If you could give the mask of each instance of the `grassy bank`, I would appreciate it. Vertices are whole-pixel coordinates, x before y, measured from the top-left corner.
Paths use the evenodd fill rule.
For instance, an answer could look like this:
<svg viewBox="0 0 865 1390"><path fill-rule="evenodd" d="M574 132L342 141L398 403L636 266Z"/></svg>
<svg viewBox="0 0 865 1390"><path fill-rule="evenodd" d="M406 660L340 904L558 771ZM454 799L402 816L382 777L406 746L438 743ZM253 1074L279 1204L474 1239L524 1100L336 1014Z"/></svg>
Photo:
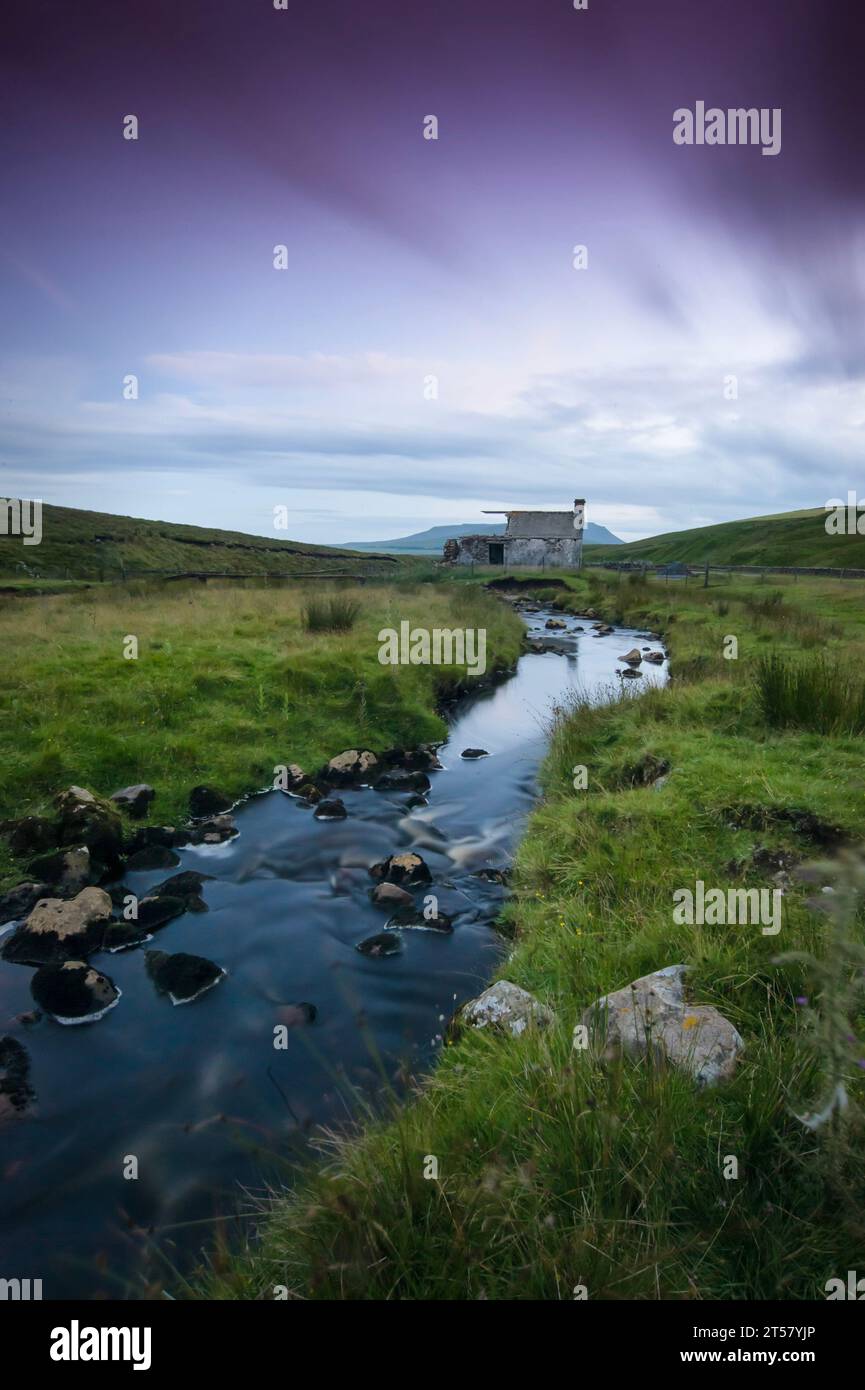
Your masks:
<svg viewBox="0 0 865 1390"><path fill-rule="evenodd" d="M279 1284L300 1298L570 1299L579 1284L595 1299L821 1299L826 1280L856 1267L865 1234L865 1183L860 1162L864 1019L844 994L854 965L826 916L808 905L809 886L796 883L785 893L781 934L765 937L758 926L687 926L673 922L672 893L699 880L722 887L772 884L766 860L777 851L803 862L835 853L839 829L854 840L865 837L865 787L860 737L840 727L831 733L776 722L761 698L760 661L767 652L798 664L814 658L860 669L865 643L860 589L817 584L773 588L739 581L708 591L598 575L555 595L565 608L591 603L606 616L666 633L675 677L669 688L591 708L578 702L554 716L544 795L518 854L511 917L515 941L499 975L529 989L557 1012L555 1027L517 1040L467 1032L445 1049L436 1071L409 1105L334 1145L294 1193L276 1194L261 1215L259 1238L245 1249L217 1250L191 1294L219 1298L270 1298ZM572 1046L572 1031L588 1003L640 975L680 961L689 965L691 998L717 1006L737 1027L747 1044L732 1082L701 1093L681 1074L635 1061L605 1068ZM852 1099L846 1114L813 1131L801 1121L840 1074ZM642 769L670 763L661 785L642 785ZM588 791L574 791L573 768L588 767ZM438 1158L438 1180L425 1179L429 1155ZM739 640L736 660L722 655L728 637ZM793 950L815 959L777 962ZM861 943L861 918L848 932Z"/></svg>
<svg viewBox="0 0 865 1390"><path fill-rule="evenodd" d="M353 552L284 539L266 514L260 521L273 530L266 536L184 524L149 520L44 504L41 513L41 539L38 545L24 545L10 524L0 531L0 576L44 585L51 581L118 581L146 573L283 574L287 576L324 573L388 576L399 573L406 563L381 554ZM33 516L28 506L23 513L28 527Z"/></svg>
<svg viewBox="0 0 865 1390"><path fill-rule="evenodd" d="M826 530L827 513L824 508L721 523L662 535L620 545L586 545L586 560L641 560L663 563L677 560L699 564L709 561L715 564L732 564L845 568L865 568L865 535L857 533L828 534Z"/></svg>
<svg viewBox="0 0 865 1390"><path fill-rule="evenodd" d="M235 798L271 783L275 765L296 762L313 771L340 749L360 745L383 748L443 737L446 725L436 710L438 698L466 674L460 668L380 665L377 632L405 620L422 627L487 627L489 668L513 665L519 652L523 627L506 606L477 591L407 582L309 589L172 586L171 590L131 586L95 589L68 596L9 600L0 608L0 642L5 655L0 677L0 818L38 811L58 789L73 782L108 795L122 785L146 780L157 788L152 818L166 824L186 815L190 787L205 781ZM315 597L358 608L348 631L306 631L303 614ZM124 659L127 637L138 638L138 659ZM6 858L0 868L8 879L20 868Z"/></svg>

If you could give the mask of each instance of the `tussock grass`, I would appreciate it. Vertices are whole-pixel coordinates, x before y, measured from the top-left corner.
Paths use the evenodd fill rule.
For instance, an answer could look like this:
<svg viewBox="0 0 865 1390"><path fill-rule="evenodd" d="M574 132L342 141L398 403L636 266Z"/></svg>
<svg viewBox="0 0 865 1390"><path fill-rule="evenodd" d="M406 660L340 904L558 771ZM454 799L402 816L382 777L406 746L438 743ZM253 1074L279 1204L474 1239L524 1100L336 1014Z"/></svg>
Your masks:
<svg viewBox="0 0 865 1390"><path fill-rule="evenodd" d="M360 603L341 593L327 597L317 597L308 601L302 611L302 625L307 632L347 632L353 628L361 611Z"/></svg>
<svg viewBox="0 0 865 1390"><path fill-rule="evenodd" d="M795 659L776 653L768 653L758 660L755 679L757 696L762 714L767 723L776 728L788 727L813 730L822 733L838 733L859 734L865 731L865 678L839 660L821 654Z"/></svg>
<svg viewBox="0 0 865 1390"><path fill-rule="evenodd" d="M749 594L743 597L742 604L749 612L758 617L774 617L784 601L784 594L779 590L775 589L767 593L761 593ZM762 589L767 576L760 576L759 583Z"/></svg>

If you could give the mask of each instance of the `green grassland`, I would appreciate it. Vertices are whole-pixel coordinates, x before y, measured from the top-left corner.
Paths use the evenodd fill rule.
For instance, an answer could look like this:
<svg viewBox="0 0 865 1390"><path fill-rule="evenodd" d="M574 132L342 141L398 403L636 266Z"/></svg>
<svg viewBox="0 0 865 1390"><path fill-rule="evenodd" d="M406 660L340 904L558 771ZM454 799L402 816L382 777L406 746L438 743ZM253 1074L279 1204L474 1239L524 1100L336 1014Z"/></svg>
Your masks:
<svg viewBox="0 0 865 1390"><path fill-rule="evenodd" d="M238 532L119 516L48 505L42 507L42 539L39 545L25 546L18 536L0 535L0 576L26 580L116 580L156 571L171 573L269 574L348 573L355 575L379 575L399 572L402 563L384 555L362 554L279 539L276 530L271 537L249 535Z"/></svg>
<svg viewBox="0 0 865 1390"><path fill-rule="evenodd" d="M658 563L678 561L702 564L708 560L713 564L845 568L865 568L865 535L853 534L829 535L825 528L827 513L821 509L730 522L667 534L621 545L585 546L585 561L606 560L624 561L642 560Z"/></svg>
<svg viewBox="0 0 865 1390"><path fill-rule="evenodd" d="M158 790L151 818L165 825L185 816L190 788L207 782L234 798L272 783L274 766L294 762L313 772L338 750L359 745L380 749L444 737L446 726L436 707L440 697L467 674L462 668L380 665L377 632L405 620L422 627L483 626L488 630L488 671L515 664L524 628L508 607L481 592L405 579L398 583L239 587L233 583L99 586L66 596L0 599L0 818L39 811L59 789L74 782L106 795L126 784L147 781ZM350 631L308 633L303 626L304 607L329 595L359 609ZM21 878L23 867L7 858L0 858L0 876ZM138 659L123 658L126 637L138 637Z"/></svg>
<svg viewBox="0 0 865 1390"><path fill-rule="evenodd" d="M596 571L547 596L577 612L590 603L607 618L663 632L671 653L671 685L592 708L579 700L553 715L543 795L517 856L508 928L514 939L498 974L532 991L556 1011L555 1026L514 1039L469 1031L452 1040L412 1101L327 1144L322 1159L292 1191L275 1191L256 1214L256 1236L243 1246L220 1244L185 1291L190 1298L272 1298L278 1285L305 1299L571 1299L580 1284L592 1299L812 1299L824 1297L824 1281L856 1266L865 1238L865 1181L861 1161L865 1015L845 995L864 936L861 914L840 933L808 897L834 881L835 867L819 870L817 890L797 880L784 896L783 927L776 939L751 926L675 925L671 894L701 878L710 886L766 886L754 852L784 849L806 863L835 853L838 828L854 842L865 837L865 773L861 738L840 722L834 734L818 733L804 707L798 728L768 718L760 664L768 653L819 681L819 669L861 673L865 634L861 585L825 581L767 584L737 579L706 589ZM605 1066L572 1046L572 1030L591 1001L645 973L682 961L688 965L692 1000L716 1005L740 1030L746 1045L732 1082L701 1092L680 1073L638 1060ZM847 1111L813 1131L799 1119L840 1074L851 1098ZM662 785L640 784L647 757L671 766ZM588 767L588 790L574 790L573 769ZM729 636L739 639L737 659L722 655ZM423 1176L430 1154L438 1158L438 1179ZM730 1155L738 1161L738 1178L723 1176ZM811 960L777 960L791 950L810 954Z"/></svg>

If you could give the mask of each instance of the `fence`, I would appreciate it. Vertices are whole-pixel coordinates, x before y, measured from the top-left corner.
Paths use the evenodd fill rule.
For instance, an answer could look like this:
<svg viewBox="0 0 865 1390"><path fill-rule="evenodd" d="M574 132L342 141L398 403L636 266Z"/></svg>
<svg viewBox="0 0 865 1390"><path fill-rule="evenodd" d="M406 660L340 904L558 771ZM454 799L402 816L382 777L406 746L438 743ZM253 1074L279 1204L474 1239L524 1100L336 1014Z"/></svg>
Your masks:
<svg viewBox="0 0 865 1390"><path fill-rule="evenodd" d="M734 573L761 575L791 575L795 578L804 576L840 579L865 579L865 569L849 568L778 566L702 564L679 564L675 562L660 564L645 562L598 561L586 561L586 567L595 567L629 573L649 573L672 578L703 577L707 572Z"/></svg>

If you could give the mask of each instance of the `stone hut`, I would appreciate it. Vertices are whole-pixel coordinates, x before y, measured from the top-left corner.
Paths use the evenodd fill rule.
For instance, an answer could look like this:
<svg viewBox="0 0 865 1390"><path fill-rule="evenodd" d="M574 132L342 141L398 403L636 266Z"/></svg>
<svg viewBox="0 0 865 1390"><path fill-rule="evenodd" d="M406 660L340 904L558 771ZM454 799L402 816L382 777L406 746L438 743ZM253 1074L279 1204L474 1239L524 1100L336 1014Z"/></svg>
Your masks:
<svg viewBox="0 0 865 1390"><path fill-rule="evenodd" d="M581 567L585 504L585 499L574 499L573 508L567 511L514 510L486 513L506 516L506 527L501 534L468 535L446 541L443 552L444 562L458 564L501 565L507 568L558 568L576 570Z"/></svg>

